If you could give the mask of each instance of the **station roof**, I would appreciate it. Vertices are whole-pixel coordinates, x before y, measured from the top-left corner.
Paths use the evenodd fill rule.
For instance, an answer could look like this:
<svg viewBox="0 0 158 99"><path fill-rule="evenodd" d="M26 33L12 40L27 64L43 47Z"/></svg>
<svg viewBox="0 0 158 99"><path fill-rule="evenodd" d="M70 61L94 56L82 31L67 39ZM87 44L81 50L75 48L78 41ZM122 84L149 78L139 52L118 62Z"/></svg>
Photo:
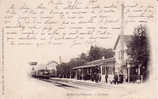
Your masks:
<svg viewBox="0 0 158 99"><path fill-rule="evenodd" d="M112 58L104 59L100 59L89 62L82 66L78 66L73 68L74 69L79 69L86 68L99 66L103 64L112 63L110 62L115 62L115 58L113 56Z"/></svg>
<svg viewBox="0 0 158 99"><path fill-rule="evenodd" d="M95 60L87 63L87 65L91 64L95 65L99 65L111 62L114 62L115 60L115 58L113 56L112 58L102 59Z"/></svg>
<svg viewBox="0 0 158 99"><path fill-rule="evenodd" d="M79 69L84 68L95 67L97 65L82 65L84 66L79 66L72 68L75 69Z"/></svg>

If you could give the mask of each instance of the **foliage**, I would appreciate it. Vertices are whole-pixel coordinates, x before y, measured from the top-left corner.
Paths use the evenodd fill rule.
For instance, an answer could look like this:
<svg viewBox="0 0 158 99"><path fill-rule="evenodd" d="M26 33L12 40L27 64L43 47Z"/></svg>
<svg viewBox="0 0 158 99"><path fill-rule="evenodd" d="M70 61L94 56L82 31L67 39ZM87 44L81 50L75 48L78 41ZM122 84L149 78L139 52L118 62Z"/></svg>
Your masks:
<svg viewBox="0 0 158 99"><path fill-rule="evenodd" d="M100 47L94 46L96 47L91 46L89 53L89 57L88 55L89 61L91 61L95 60L100 59L104 56L104 58L110 58L114 56L114 53L112 49L98 48Z"/></svg>
<svg viewBox="0 0 158 99"><path fill-rule="evenodd" d="M141 75L143 75L144 80L146 79L148 72L148 66L150 54L150 51L148 42L147 33L146 33L147 31L145 26L139 25L141 26L136 27L134 31L134 35L130 43L129 42L128 50L128 54L131 58L130 63L132 63L133 66L137 68L138 68L138 66L140 67L141 71Z"/></svg>

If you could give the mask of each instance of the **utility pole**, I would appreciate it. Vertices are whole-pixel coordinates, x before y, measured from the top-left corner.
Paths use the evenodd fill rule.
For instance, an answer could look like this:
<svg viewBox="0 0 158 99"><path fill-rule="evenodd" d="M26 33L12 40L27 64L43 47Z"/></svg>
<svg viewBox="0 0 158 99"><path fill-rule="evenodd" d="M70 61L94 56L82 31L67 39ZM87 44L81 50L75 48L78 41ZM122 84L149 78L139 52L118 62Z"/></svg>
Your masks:
<svg viewBox="0 0 158 99"><path fill-rule="evenodd" d="M123 36L124 34L124 4L122 2L121 7L121 30L120 33L121 31L120 35ZM124 42L122 38L121 43L121 54L122 64L124 61Z"/></svg>
<svg viewBox="0 0 158 99"><path fill-rule="evenodd" d="M121 8L121 27L120 36L123 36L124 34L124 25L125 27L124 18L124 11L125 7L123 2L122 1ZM127 62L124 58L125 49L124 46L125 41L122 39L121 42L121 62L123 66L125 63L126 62ZM127 66L127 74L128 82L130 82L130 68L131 68L129 63L126 64Z"/></svg>
<svg viewBox="0 0 158 99"><path fill-rule="evenodd" d="M59 64L63 63L62 62L61 56L59 56Z"/></svg>
<svg viewBox="0 0 158 99"><path fill-rule="evenodd" d="M122 2L121 7L121 31L120 35L124 35L124 4Z"/></svg>

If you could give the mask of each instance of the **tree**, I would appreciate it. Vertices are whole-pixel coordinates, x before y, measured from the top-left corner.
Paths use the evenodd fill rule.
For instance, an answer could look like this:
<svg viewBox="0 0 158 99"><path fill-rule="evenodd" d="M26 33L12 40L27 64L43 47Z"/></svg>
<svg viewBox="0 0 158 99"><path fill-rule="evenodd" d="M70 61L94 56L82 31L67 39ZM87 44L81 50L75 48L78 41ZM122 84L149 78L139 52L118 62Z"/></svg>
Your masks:
<svg viewBox="0 0 158 99"><path fill-rule="evenodd" d="M85 53L81 53L80 58L81 59L82 59L86 61L87 59L87 55Z"/></svg>
<svg viewBox="0 0 158 99"><path fill-rule="evenodd" d="M130 43L129 42L128 50L128 54L130 57L131 58L130 63L132 63L134 67L138 68L136 69L140 68L140 75L143 75L143 80L146 80L148 75L148 66L150 54L149 43L146 31L146 27L141 25L139 25L139 26L135 28L134 33L134 35Z"/></svg>
<svg viewBox="0 0 158 99"><path fill-rule="evenodd" d="M89 53L88 60L89 58L89 62L90 61L96 60L101 58L100 48L99 50L99 48L95 46L96 47L91 46Z"/></svg>
<svg viewBox="0 0 158 99"><path fill-rule="evenodd" d="M95 46L91 46L89 53L88 60L91 61L95 60L100 59L104 56L106 58L110 58L114 56L114 51L111 49L107 49L100 47Z"/></svg>
<svg viewBox="0 0 158 99"><path fill-rule="evenodd" d="M110 58L114 56L115 52L111 49L100 48L101 52L101 56L104 56L105 59Z"/></svg>

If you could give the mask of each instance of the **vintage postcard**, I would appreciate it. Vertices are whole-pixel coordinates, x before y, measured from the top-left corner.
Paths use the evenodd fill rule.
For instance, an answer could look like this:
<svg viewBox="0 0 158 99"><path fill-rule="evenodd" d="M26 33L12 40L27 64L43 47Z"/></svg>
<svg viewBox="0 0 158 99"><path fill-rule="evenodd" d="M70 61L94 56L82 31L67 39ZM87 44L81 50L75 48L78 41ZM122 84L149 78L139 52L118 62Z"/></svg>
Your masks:
<svg viewBox="0 0 158 99"><path fill-rule="evenodd" d="M0 78L0 99L158 99L157 88L158 52L157 54L158 47L157 43L158 39L157 28L157 12L158 0L0 0Z"/></svg>

